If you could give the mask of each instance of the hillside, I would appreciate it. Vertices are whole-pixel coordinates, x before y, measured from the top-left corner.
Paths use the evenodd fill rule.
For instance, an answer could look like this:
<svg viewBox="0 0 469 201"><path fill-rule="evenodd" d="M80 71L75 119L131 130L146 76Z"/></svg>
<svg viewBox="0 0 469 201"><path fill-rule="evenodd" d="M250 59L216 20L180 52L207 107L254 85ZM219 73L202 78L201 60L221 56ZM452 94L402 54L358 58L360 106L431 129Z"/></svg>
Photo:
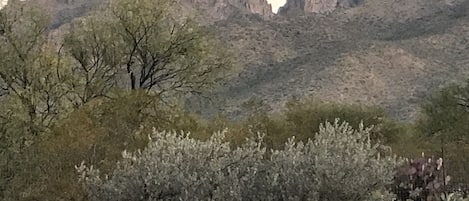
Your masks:
<svg viewBox="0 0 469 201"><path fill-rule="evenodd" d="M431 92L447 82L460 80L469 77L469 1L440 1L436 0L388 1L384 2L371 0L360 6L344 10L340 9L328 14L310 14L284 17L278 16L267 22L256 18L240 18L222 21L217 24L217 30L223 34L223 39L240 51L239 57L245 67L238 78L231 80L227 86L213 95L214 99L225 103L219 108L231 108L224 111L234 116L240 115L240 104L252 98L263 100L279 110L288 98L309 96L328 101L359 102L366 104L376 104L385 108L397 118L405 120L415 117L418 106ZM205 108L211 104L202 104Z"/></svg>
<svg viewBox="0 0 469 201"><path fill-rule="evenodd" d="M469 0L369 0L365 1L343 0L323 4L316 0L289 0L277 16L270 11L270 5L264 0L217 0L213 1L197 0L185 0L181 2L185 12L198 14L203 23L211 27L235 54L242 69L238 77L229 81L223 88L217 89L207 94L212 100L193 98L188 101L188 105L205 115L221 112L234 117L241 115L241 103L253 98L263 100L277 110L281 109L285 101L292 97L300 97L309 96L328 101L359 102L366 104L376 104L385 108L397 118L405 120L413 118L417 112L417 107L431 92L447 82L459 80L469 77ZM42 0L34 2L51 7L55 16L52 28L64 27L68 22L100 4L103 0Z"/></svg>

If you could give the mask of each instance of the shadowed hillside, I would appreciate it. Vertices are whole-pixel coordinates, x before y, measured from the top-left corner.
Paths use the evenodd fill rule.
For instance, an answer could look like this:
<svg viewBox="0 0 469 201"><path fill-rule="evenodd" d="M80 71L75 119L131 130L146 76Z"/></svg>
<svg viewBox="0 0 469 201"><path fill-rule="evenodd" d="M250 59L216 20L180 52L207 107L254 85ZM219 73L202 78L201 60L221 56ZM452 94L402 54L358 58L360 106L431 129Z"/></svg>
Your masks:
<svg viewBox="0 0 469 201"><path fill-rule="evenodd" d="M229 112L235 116L240 112L239 105L253 97L264 100L279 109L289 97L312 96L323 100L377 104L386 108L398 119L412 119L416 113L417 104L438 87L448 82L459 80L469 76L469 15L469 1L422 1L415 0L406 2L398 1L368 1L362 6L345 10L337 10L330 14L313 14L284 17L277 17L270 21L261 21L253 16L222 21L217 24L217 30L223 34L223 39L241 51L239 57L245 66L244 71L227 86L215 95L231 108Z"/></svg>

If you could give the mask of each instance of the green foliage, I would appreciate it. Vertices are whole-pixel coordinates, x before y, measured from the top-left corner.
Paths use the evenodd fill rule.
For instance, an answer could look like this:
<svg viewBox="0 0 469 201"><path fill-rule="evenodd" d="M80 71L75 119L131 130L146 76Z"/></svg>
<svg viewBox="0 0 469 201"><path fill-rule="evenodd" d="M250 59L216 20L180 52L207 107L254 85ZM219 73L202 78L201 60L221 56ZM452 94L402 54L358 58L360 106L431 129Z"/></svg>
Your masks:
<svg viewBox="0 0 469 201"><path fill-rule="evenodd" d="M362 121L366 127L373 125L372 138L382 140L385 142L392 142L399 134L399 129L396 123L392 121L383 109L375 106L368 106L352 104L329 103L317 101L313 99L300 100L293 100L287 103L287 110L285 113L286 119L284 120L292 125L293 133L304 134L298 137L302 139L313 137L312 135L318 131L318 125L323 122L335 120L335 118L339 118L350 123L352 127L357 128Z"/></svg>
<svg viewBox="0 0 469 201"><path fill-rule="evenodd" d="M328 121L332 121L336 118L349 122L353 128L358 128L359 124L363 122L366 127L374 126L371 131L372 140L377 140L389 145L397 143L407 129L401 124L393 120L387 115L385 111L378 107L349 104L320 102L313 99L307 99L303 100L292 100L287 103L287 107L282 113L266 114L266 106L261 102L250 101L245 104L246 109L258 112L253 115L248 117L244 122L243 128L248 131L266 133L265 140L268 146L275 149L279 149L283 147L284 142L294 133L297 140L306 141L309 139L314 138L314 134L319 131L319 125L323 122Z"/></svg>
<svg viewBox="0 0 469 201"><path fill-rule="evenodd" d="M464 83L454 83L447 86L437 92L430 98L428 102L422 105L422 113L417 123L419 131L423 134L431 136L439 136L447 141L468 141L469 125L469 79Z"/></svg>
<svg viewBox="0 0 469 201"><path fill-rule="evenodd" d="M292 139L287 142L285 149L273 151L269 158L265 158L265 148L262 148L262 138L251 138L239 147L233 149L224 140L224 133L216 133L207 141L197 141L184 133L168 132L153 132L150 143L144 150L133 153L123 152L124 160L117 164L117 168L111 176L102 177L100 171L92 166L81 165L77 168L86 191L92 200L235 200L332 200L336 201L347 200L392 200L388 193L383 193L391 182L394 170L398 162L394 157L380 156L378 145L371 142L369 130L361 125L358 130L354 130L346 123L339 124L337 120L334 124L327 123L319 129L316 139L297 143Z"/></svg>
<svg viewBox="0 0 469 201"><path fill-rule="evenodd" d="M100 98L105 97L113 88L118 86L118 74L117 67L121 59L116 52L120 51L118 46L112 42L113 38L115 34L109 30L108 26L103 25L102 20L95 17L86 16L83 19L75 21L69 33L67 33L64 39L64 46L68 53L73 59L72 68L73 74L77 76L74 81L74 87L72 92L75 96L74 105L81 105L90 101L94 98Z"/></svg>
<svg viewBox="0 0 469 201"><path fill-rule="evenodd" d="M13 119L18 127L24 127L26 133L37 135L52 126L55 121L61 117L57 114L67 108L67 97L70 71L67 67L67 60L61 60L61 55L54 52L52 47L47 44L45 32L49 22L49 16L39 8L24 3L19 1L15 1L0 11L0 30L2 30L0 37L0 79L7 95L2 114L2 119Z"/></svg>
<svg viewBox="0 0 469 201"><path fill-rule="evenodd" d="M447 162L447 171L453 178L452 187L462 187L466 188L469 178L466 173L465 169L469 168L469 161L466 156L469 152L468 140L469 126L469 94L469 80L462 83L451 83L437 91L430 97L428 101L422 104L421 109L421 113L415 124L415 136L413 142L418 142L421 151L441 157L444 157Z"/></svg>
<svg viewBox="0 0 469 201"><path fill-rule="evenodd" d="M48 44L46 33L50 18L47 13L40 8L21 1L12 1L0 11L0 69L0 84L3 96L0 103L0 186L0 197L12 200L22 200L18 197L20 189L26 195L34 189L28 187L28 182L33 182L37 180L34 176L35 172L40 172L34 163L37 162L35 155L35 149L31 148L39 137L49 130L68 113L69 107L68 93L70 89L70 78L71 72L68 67L68 59L62 59L62 55L56 52L53 47ZM6 188L16 189L9 194L5 192Z"/></svg>
<svg viewBox="0 0 469 201"><path fill-rule="evenodd" d="M194 22L174 15L175 2L170 0L151 1L147 0L139 1L119 0L110 2L101 9L72 23L70 33L66 33L63 46L57 47L50 44L47 37L50 20L48 12L26 2L12 0L0 13L0 97L0 198L10 200L86 200L74 181L73 166L83 160L96 165L105 171L111 171L114 163L120 156L120 152L125 149L131 150L142 148L147 142L147 138L138 134L150 130L149 125L170 130L188 129L198 133L205 128L198 119L161 100L179 101L175 94L201 91L212 86L225 77L232 66L230 58L218 45L206 30Z"/></svg>
<svg viewBox="0 0 469 201"><path fill-rule="evenodd" d="M76 181L75 165L83 161L100 169L103 174L113 171L115 163L122 158L121 152L125 150L134 151L145 147L148 142L148 136L143 134L150 132L153 126L158 129L173 130L189 129L196 133L201 128L196 126L201 125L195 117L188 116L175 108L170 108L161 103L160 99L143 91L131 91L129 92L114 92L111 99L96 99L87 103L79 109L75 110L65 119L61 121L52 129L50 133L42 138L35 148L38 160L36 164L43 171L34 175L39 181L30 181L29 186L33 186L36 191L30 195L29 199L35 197L42 200L47 200L52 198L68 200L75 199L80 200L87 199L80 186ZM9 190L13 191L11 186Z"/></svg>
<svg viewBox="0 0 469 201"><path fill-rule="evenodd" d="M170 96L181 93L193 93L212 86L227 77L227 72L232 70L230 56L220 47L207 30L187 18L174 15L177 11L177 4L171 0L143 0L139 1L117 0L108 3L101 9L84 18L75 21L72 25L71 33L67 36L65 45L77 62L76 71L87 76L82 82L86 84L81 90L81 97L96 96L101 94L111 86L117 83L128 88L137 89L153 90L162 96ZM92 79L96 77L105 78L105 83L99 83Z"/></svg>

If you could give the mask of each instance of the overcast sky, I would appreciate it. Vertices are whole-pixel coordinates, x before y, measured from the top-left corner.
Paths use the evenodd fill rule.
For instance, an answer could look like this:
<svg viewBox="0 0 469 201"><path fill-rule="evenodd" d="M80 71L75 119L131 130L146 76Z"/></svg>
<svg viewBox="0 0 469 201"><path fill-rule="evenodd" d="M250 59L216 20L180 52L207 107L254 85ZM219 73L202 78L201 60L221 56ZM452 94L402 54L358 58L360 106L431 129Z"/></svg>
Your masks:
<svg viewBox="0 0 469 201"><path fill-rule="evenodd" d="M272 9L275 14L277 12L279 7L283 6L285 4L286 0L266 0L272 5Z"/></svg>
<svg viewBox="0 0 469 201"><path fill-rule="evenodd" d="M0 0L0 9L6 4L8 0Z"/></svg>

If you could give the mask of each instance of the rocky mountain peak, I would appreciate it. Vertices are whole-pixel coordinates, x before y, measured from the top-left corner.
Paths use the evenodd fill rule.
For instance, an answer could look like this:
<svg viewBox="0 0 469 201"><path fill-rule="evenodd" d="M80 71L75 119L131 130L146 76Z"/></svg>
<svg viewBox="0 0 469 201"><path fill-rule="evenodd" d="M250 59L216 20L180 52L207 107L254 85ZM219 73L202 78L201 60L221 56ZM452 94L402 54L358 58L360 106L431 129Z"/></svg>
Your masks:
<svg viewBox="0 0 469 201"><path fill-rule="evenodd" d="M245 8L249 10L251 12L256 14L260 14L261 16L265 16L270 17L273 15L272 11L272 6L266 1L268 0L243 0L247 2L245 2Z"/></svg>
<svg viewBox="0 0 469 201"><path fill-rule="evenodd" d="M338 8L345 8L354 7L362 4L366 0L287 0L286 5L279 9L279 14L283 15L292 13L292 12L296 13L300 12L301 13L325 13L330 12Z"/></svg>

